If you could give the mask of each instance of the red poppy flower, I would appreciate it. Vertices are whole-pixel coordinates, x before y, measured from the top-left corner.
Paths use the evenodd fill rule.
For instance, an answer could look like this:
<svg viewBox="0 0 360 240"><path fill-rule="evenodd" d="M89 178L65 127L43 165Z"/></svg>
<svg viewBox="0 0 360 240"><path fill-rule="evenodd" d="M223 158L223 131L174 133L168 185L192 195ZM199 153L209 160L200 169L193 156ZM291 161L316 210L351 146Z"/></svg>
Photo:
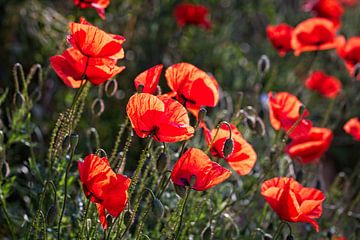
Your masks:
<svg viewBox="0 0 360 240"><path fill-rule="evenodd" d="M330 129L324 128L312 127L309 133L305 136L294 139L292 141L286 148L285 151L293 158L304 164L311 163L316 163L320 158L327 150L330 146L333 137L333 133Z"/></svg>
<svg viewBox="0 0 360 240"><path fill-rule="evenodd" d="M356 117L354 118L352 118L347 121L343 128L345 132L351 135L356 141L360 141L360 122L358 118Z"/></svg>
<svg viewBox="0 0 360 240"><path fill-rule="evenodd" d="M82 55L80 51L74 48L69 48L60 55L54 56L50 58L50 64L57 74L63 81L67 86L74 88L79 88L81 85L82 79L86 79L96 86L104 82L113 77L125 69L126 68L122 66L120 67L116 65L116 61L111 59L101 58L89 58L83 55Z"/></svg>
<svg viewBox="0 0 360 240"><path fill-rule="evenodd" d="M344 60L346 68L347 68L349 72L352 76L354 75L355 65L360 62L360 37L351 37L347 42L337 48L339 56Z"/></svg>
<svg viewBox="0 0 360 240"><path fill-rule="evenodd" d="M331 49L343 44L344 40L343 36L336 36L336 29L331 21L327 19L323 18L311 18L304 21L297 25L293 32L292 37L291 45L294 50L294 54L297 56L306 51L311 51L326 50Z"/></svg>
<svg viewBox="0 0 360 240"><path fill-rule="evenodd" d="M156 96L146 93L140 93L132 96L129 100L126 110L129 118L135 131L139 137L144 138L150 135L156 140L160 142L176 142L186 140L192 137L195 130L190 126L189 119L186 109L178 102L166 96Z"/></svg>
<svg viewBox="0 0 360 240"><path fill-rule="evenodd" d="M274 94L270 91L268 95L269 112L270 122L274 129L278 131L281 128L288 132L300 117L300 109L302 104L297 97L287 92L281 92ZM294 138L306 135L310 130L312 126L312 121L305 119L309 114L308 110L306 108L304 113L303 118L290 134L290 138Z"/></svg>
<svg viewBox="0 0 360 240"><path fill-rule="evenodd" d="M290 26L284 23L281 23L281 24L273 26L270 25L266 27L267 36L270 41L275 49L278 51L279 55L283 57L287 52L291 52L293 50L291 44L291 39L292 35L293 27Z"/></svg>
<svg viewBox="0 0 360 240"><path fill-rule="evenodd" d="M81 8L94 8L102 19L105 19L105 8L107 8L110 3L110 0L74 0L75 7L76 6L77 6Z"/></svg>
<svg viewBox="0 0 360 240"><path fill-rule="evenodd" d="M323 96L327 98L334 98L340 93L342 86L341 82L336 78L332 76L326 75L324 72L320 71L314 71L307 79L305 83L306 88L313 90L317 92Z"/></svg>
<svg viewBox="0 0 360 240"><path fill-rule="evenodd" d="M315 16L321 18L325 18L333 22L333 23L335 27L339 27L340 25L341 18L344 12L344 10L341 4L338 0L307 0L303 6L304 11L310 11L314 12Z"/></svg>
<svg viewBox="0 0 360 240"><path fill-rule="evenodd" d="M234 124L230 124L231 128L232 138L234 144L232 153L225 157L223 151L224 146L225 142L229 137L229 131L228 127L224 124L222 124L214 141L210 150L213 156L223 158L227 161L231 168L232 168L240 175L247 175L251 171L255 164L257 157L256 153L250 144L243 138L241 134L238 130ZM218 129L214 129L211 131L206 128L206 126L202 125L204 129L205 133L205 138L209 147Z"/></svg>
<svg viewBox="0 0 360 240"><path fill-rule="evenodd" d="M70 34L68 38L69 43L75 48L76 48L84 55L91 58L108 58L116 60L124 58L124 51L122 45L126 39L123 36L110 34L105 32L98 28L90 24L83 18L81 18L79 23L72 22L69 24L70 30Z"/></svg>
<svg viewBox="0 0 360 240"><path fill-rule="evenodd" d="M128 200L128 195L127 191L129 187L131 180L125 176L120 174L117 174L112 170L106 157L101 158L93 154L91 154L85 157L84 161L78 161L78 167L79 173L84 192L87 198L89 198L92 202L96 203L101 223L105 230L107 227L106 216L105 209L112 217L118 217L120 213L124 210Z"/></svg>
<svg viewBox="0 0 360 240"><path fill-rule="evenodd" d="M199 109L204 106L213 107L217 105L219 98L219 94L218 85L215 79L203 71L192 65L188 63L180 63L170 66L166 71L165 76L167 80L168 85L172 91L177 100L186 106L186 108L192 112L196 116Z"/></svg>
<svg viewBox="0 0 360 240"><path fill-rule="evenodd" d="M171 178L174 184L182 186L190 186L190 179L195 175L195 182L191 188L197 191L203 191L208 189L226 180L231 174L231 172L225 168L224 168L215 162L211 161L209 157L205 153L199 149L194 148L190 148L180 157L174 166L171 174Z"/></svg>
<svg viewBox="0 0 360 240"><path fill-rule="evenodd" d="M136 77L134 81L136 89L138 89L139 84L144 86L142 93L149 93L154 94L157 88L157 87L160 77L163 68L163 64L159 64L141 73Z"/></svg>
<svg viewBox="0 0 360 240"><path fill-rule="evenodd" d="M321 191L314 188L310 188L304 187L292 178L283 177L283 178L276 177L266 181L262 184L261 191L262 195L272 208L283 220L291 222L306 222L312 224L318 233L319 227L316 221L314 220L320 217L322 213L322 203L325 199L324 195Z"/></svg>
<svg viewBox="0 0 360 240"><path fill-rule="evenodd" d="M190 25L194 25L202 27L206 29L210 29L212 24L211 23L209 19L209 14L208 10L205 6L187 3L181 3L181 4L176 5L174 13L177 23L180 27L183 27L188 24Z"/></svg>

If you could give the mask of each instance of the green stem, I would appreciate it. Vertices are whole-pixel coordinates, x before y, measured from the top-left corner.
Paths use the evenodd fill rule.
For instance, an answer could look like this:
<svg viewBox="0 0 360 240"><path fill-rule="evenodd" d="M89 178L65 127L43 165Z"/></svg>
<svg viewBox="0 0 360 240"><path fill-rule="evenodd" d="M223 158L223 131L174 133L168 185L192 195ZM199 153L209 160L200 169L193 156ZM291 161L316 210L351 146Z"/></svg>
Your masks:
<svg viewBox="0 0 360 240"><path fill-rule="evenodd" d="M324 116L324 118L321 124L321 127L325 127L325 126L327 123L330 117L332 111L335 105L336 100L335 98L331 100L328 107L326 112Z"/></svg>
<svg viewBox="0 0 360 240"><path fill-rule="evenodd" d="M121 141L121 138L126 128L126 127L129 123L129 118L126 116L125 120L123 124L121 124L119 131L116 138L114 148L112 150L111 156L109 160L110 163L112 163L116 158L118 151L119 146Z"/></svg>
<svg viewBox="0 0 360 240"><path fill-rule="evenodd" d="M61 213L60 216L58 223L58 230L57 239L60 240L61 226L61 224L65 209L67 197L67 190L68 174L69 174L73 159L75 148L72 148L71 155L70 153L70 158L68 163L65 175L64 192L64 196Z"/></svg>
<svg viewBox="0 0 360 240"><path fill-rule="evenodd" d="M283 228L286 223L283 221L281 221L280 225L277 230L274 236L274 240L277 240L278 238L279 236L280 238L281 234Z"/></svg>
<svg viewBox="0 0 360 240"><path fill-rule="evenodd" d="M91 202L89 198L85 209L85 213L83 219L81 228L80 232L79 239L83 239L83 234L85 227L88 214Z"/></svg>
<svg viewBox="0 0 360 240"><path fill-rule="evenodd" d="M177 228L176 233L175 240L177 240L180 234L181 226L182 226L183 218L184 213L186 204L190 193L191 188L189 187L187 187L186 194L181 210L179 223Z"/></svg>
<svg viewBox="0 0 360 240"><path fill-rule="evenodd" d="M12 239L15 239L14 231L12 227L14 225L11 220L11 218L10 218L6 208L5 202L3 198L1 198L1 207L5 217L6 222L8 226L10 233L12 237Z"/></svg>

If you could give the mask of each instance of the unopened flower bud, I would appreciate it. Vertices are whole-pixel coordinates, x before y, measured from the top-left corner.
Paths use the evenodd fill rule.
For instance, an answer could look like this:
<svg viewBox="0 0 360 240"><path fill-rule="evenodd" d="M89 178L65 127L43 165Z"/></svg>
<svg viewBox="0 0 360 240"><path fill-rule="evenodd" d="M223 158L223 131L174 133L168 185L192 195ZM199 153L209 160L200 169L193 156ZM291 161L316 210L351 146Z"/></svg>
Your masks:
<svg viewBox="0 0 360 240"><path fill-rule="evenodd" d="M209 225L205 227L201 233L201 240L208 240L212 239L213 236L211 226Z"/></svg>
<svg viewBox="0 0 360 240"><path fill-rule="evenodd" d="M25 98L24 97L21 93L22 92L17 91L14 95L13 98L13 103L17 108L21 108L25 102Z"/></svg>
<svg viewBox="0 0 360 240"><path fill-rule="evenodd" d="M178 195L182 198L185 197L186 193L186 188L183 186L179 186L181 185L174 184L174 187L175 191L177 194Z"/></svg>
<svg viewBox="0 0 360 240"><path fill-rule="evenodd" d="M161 173L162 172L163 172L167 165L167 164L169 161L168 155L165 152L161 152L157 160L156 165L157 171Z"/></svg>
<svg viewBox="0 0 360 240"><path fill-rule="evenodd" d="M224 144L223 151L224 158L226 158L230 155L232 154L234 147L234 142L232 138L227 138Z"/></svg>
<svg viewBox="0 0 360 240"><path fill-rule="evenodd" d="M76 147L78 143L79 139L79 135L76 133L72 133L70 136L70 142L71 148L73 151Z"/></svg>
<svg viewBox="0 0 360 240"><path fill-rule="evenodd" d="M292 234L289 234L286 238L286 240L294 240L294 238Z"/></svg>
<svg viewBox="0 0 360 240"><path fill-rule="evenodd" d="M256 119L254 117L250 116L249 116L245 119L246 125L251 129L249 130L256 131Z"/></svg>
<svg viewBox="0 0 360 240"><path fill-rule="evenodd" d="M68 134L64 139L62 145L62 150L67 152L69 150L70 146L70 137Z"/></svg>
<svg viewBox="0 0 360 240"><path fill-rule="evenodd" d="M109 214L107 214L106 219L107 223L111 224L113 220L112 216Z"/></svg>
<svg viewBox="0 0 360 240"><path fill-rule="evenodd" d="M50 226L55 222L57 215L57 209L56 205L51 205L47 211L46 216L46 222L48 226Z"/></svg>
<svg viewBox="0 0 360 240"><path fill-rule="evenodd" d="M267 73L270 68L270 62L269 58L265 55L262 55L258 62L258 72L259 70L260 74L264 74Z"/></svg>
<svg viewBox="0 0 360 240"><path fill-rule="evenodd" d="M199 122L203 120L205 117L207 113L207 110L204 108L200 108L198 115L198 120Z"/></svg>
<svg viewBox="0 0 360 240"><path fill-rule="evenodd" d="M143 84L139 84L141 85L138 85L137 89L137 93L142 93L144 89L144 85Z"/></svg>
<svg viewBox="0 0 360 240"><path fill-rule="evenodd" d="M124 214L124 222L125 226L129 226L127 225L131 224L131 216L132 214L131 210L126 210Z"/></svg>
<svg viewBox="0 0 360 240"><path fill-rule="evenodd" d="M162 218L164 214L164 207L160 200L158 198L154 198L152 204L152 208L154 215L158 218Z"/></svg>

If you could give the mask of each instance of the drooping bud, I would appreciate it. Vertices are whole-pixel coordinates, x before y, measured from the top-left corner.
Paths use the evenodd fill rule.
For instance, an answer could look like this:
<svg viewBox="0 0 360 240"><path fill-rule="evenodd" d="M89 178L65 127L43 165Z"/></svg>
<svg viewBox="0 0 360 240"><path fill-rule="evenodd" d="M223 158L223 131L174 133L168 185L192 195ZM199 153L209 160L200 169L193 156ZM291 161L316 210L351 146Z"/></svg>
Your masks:
<svg viewBox="0 0 360 240"><path fill-rule="evenodd" d="M157 160L156 165L157 171L161 173L162 172L166 169L167 163L169 162L169 158L167 154L165 152L161 152Z"/></svg>
<svg viewBox="0 0 360 240"><path fill-rule="evenodd" d="M198 115L198 120L199 122L203 120L204 120L205 117L207 113L207 110L204 108L200 108Z"/></svg>
<svg viewBox="0 0 360 240"><path fill-rule="evenodd" d="M286 240L294 240L294 238L292 234L289 234L286 238Z"/></svg>
<svg viewBox="0 0 360 240"><path fill-rule="evenodd" d="M70 136L70 141L71 149L73 152L76 147L79 141L79 135L76 133L72 133Z"/></svg>
<svg viewBox="0 0 360 240"><path fill-rule="evenodd" d="M234 149L234 142L232 138L227 138L224 144L223 151L224 158L226 158L230 155L231 155Z"/></svg>
<svg viewBox="0 0 360 240"><path fill-rule="evenodd" d="M57 209L56 205L51 205L47 211L46 216L46 222L48 226L50 226L55 222L57 215Z"/></svg>
<svg viewBox="0 0 360 240"><path fill-rule="evenodd" d="M137 93L142 93L144 88L144 86L145 85L142 84L138 85L137 89Z"/></svg>
<svg viewBox="0 0 360 240"><path fill-rule="evenodd" d="M181 185L174 184L174 187L175 191L179 197L183 198L184 196L185 198L186 192L186 188L183 186L179 186Z"/></svg>
<svg viewBox="0 0 360 240"><path fill-rule="evenodd" d="M271 235L267 233L266 232L263 236L263 240L272 240L273 239L272 235Z"/></svg>
<svg viewBox="0 0 360 240"><path fill-rule="evenodd" d="M211 226L209 225L207 225L203 230L201 233L201 240L211 240L213 236Z"/></svg>
<svg viewBox="0 0 360 240"><path fill-rule="evenodd" d="M162 218L164 214L164 207L160 200L158 198L154 198L152 204L152 208L154 215L158 218Z"/></svg>
<svg viewBox="0 0 360 240"><path fill-rule="evenodd" d="M126 210L124 214L124 222L125 226L129 226L127 225L131 224L131 220L132 212L131 210Z"/></svg>
<svg viewBox="0 0 360 240"><path fill-rule="evenodd" d="M270 62L269 58L265 55L262 55L259 60L258 63L258 70L260 74L264 74L268 72L270 68Z"/></svg>
<svg viewBox="0 0 360 240"><path fill-rule="evenodd" d="M70 137L68 134L64 139L62 145L62 150L66 152L70 149Z"/></svg>
<svg viewBox="0 0 360 240"><path fill-rule="evenodd" d="M13 103L17 108L21 108L25 102L25 99L23 95L22 95L20 91L18 91L14 94L13 99Z"/></svg>
<svg viewBox="0 0 360 240"><path fill-rule="evenodd" d="M248 115L246 119L245 120L246 124L251 131L256 131L256 118L252 116Z"/></svg>

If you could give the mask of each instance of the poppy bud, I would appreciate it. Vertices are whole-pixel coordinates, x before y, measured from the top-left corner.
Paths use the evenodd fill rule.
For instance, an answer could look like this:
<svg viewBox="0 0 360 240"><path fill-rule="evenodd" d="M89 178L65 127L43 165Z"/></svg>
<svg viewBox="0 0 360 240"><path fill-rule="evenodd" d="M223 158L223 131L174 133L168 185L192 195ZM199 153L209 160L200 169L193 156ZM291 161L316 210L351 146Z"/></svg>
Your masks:
<svg viewBox="0 0 360 240"><path fill-rule="evenodd" d="M260 136L264 136L265 134L265 126L261 118L257 117L256 120L255 125L255 129L256 133L260 135Z"/></svg>
<svg viewBox="0 0 360 240"><path fill-rule="evenodd" d="M70 146L70 138L68 134L64 139L62 145L62 150L67 152L69 150Z"/></svg>
<svg viewBox="0 0 360 240"><path fill-rule="evenodd" d="M203 120L205 118L207 111L205 108L200 108L198 115L198 120L199 122Z"/></svg>
<svg viewBox="0 0 360 240"><path fill-rule="evenodd" d="M197 177L195 175L191 175L190 179L190 183L189 184L191 188L196 184Z"/></svg>
<svg viewBox="0 0 360 240"><path fill-rule="evenodd" d="M46 221L47 225L51 226L55 221L57 216L57 209L56 205L51 205L47 211L46 216Z"/></svg>
<svg viewBox="0 0 360 240"><path fill-rule="evenodd" d="M79 135L76 133L72 133L70 136L70 141L71 149L73 152L76 147L78 143L79 139Z"/></svg>
<svg viewBox="0 0 360 240"><path fill-rule="evenodd" d="M157 160L156 165L157 171L161 173L162 172L163 172L166 167L169 160L168 156L165 152L161 152Z"/></svg>
<svg viewBox="0 0 360 240"><path fill-rule="evenodd" d="M164 214L164 209L163 205L159 199L158 198L154 198L152 204L152 208L154 215L158 218L162 218Z"/></svg>
<svg viewBox="0 0 360 240"><path fill-rule="evenodd" d="M142 84L138 85L137 89L137 93L142 93L144 88L144 86L145 85Z"/></svg>
<svg viewBox="0 0 360 240"><path fill-rule="evenodd" d="M262 74L263 74L267 73L270 68L270 62L269 58L265 55L262 55L258 62L258 71Z"/></svg>
<svg viewBox="0 0 360 240"><path fill-rule="evenodd" d="M201 233L201 240L208 240L212 239L213 236L211 226L209 225L205 227Z"/></svg>
<svg viewBox="0 0 360 240"><path fill-rule="evenodd" d="M181 185L174 184L174 187L175 191L177 194L178 195L182 198L185 197L186 193L186 188L183 186L179 186Z"/></svg>
<svg viewBox="0 0 360 240"><path fill-rule="evenodd" d="M113 219L111 215L109 214L107 214L106 218L106 222L112 224Z"/></svg>
<svg viewBox="0 0 360 240"><path fill-rule="evenodd" d="M289 234L286 238L286 240L294 240L294 238L292 234Z"/></svg>
<svg viewBox="0 0 360 240"><path fill-rule="evenodd" d="M125 226L129 226L127 225L131 224L131 218L132 212L131 210L127 210L126 212L125 210L124 217L124 222Z"/></svg>
<svg viewBox="0 0 360 240"><path fill-rule="evenodd" d="M232 138L227 138L224 144L223 150L224 158L226 158L233 152L234 146L234 142Z"/></svg>
<svg viewBox="0 0 360 240"><path fill-rule="evenodd" d="M14 95L13 99L13 103L17 108L21 108L25 102L25 98L24 97L21 93L22 92L17 91Z"/></svg>
<svg viewBox="0 0 360 240"><path fill-rule="evenodd" d="M354 68L354 77L357 78L358 78L358 77L360 73L360 63L357 63Z"/></svg>

